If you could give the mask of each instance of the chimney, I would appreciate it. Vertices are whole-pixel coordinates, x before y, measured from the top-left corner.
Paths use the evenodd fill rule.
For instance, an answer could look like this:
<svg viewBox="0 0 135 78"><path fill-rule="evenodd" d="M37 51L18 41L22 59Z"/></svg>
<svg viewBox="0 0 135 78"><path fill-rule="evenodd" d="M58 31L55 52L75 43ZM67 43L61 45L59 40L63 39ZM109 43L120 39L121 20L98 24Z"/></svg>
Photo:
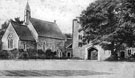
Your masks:
<svg viewBox="0 0 135 78"><path fill-rule="evenodd" d="M56 20L54 20L54 23L56 23Z"/></svg>

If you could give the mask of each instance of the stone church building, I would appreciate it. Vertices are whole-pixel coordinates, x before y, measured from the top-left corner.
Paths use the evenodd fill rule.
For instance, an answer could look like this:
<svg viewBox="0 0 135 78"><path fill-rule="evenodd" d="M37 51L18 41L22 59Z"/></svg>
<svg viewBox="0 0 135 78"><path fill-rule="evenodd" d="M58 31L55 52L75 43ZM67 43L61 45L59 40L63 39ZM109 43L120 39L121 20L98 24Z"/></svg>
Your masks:
<svg viewBox="0 0 135 78"><path fill-rule="evenodd" d="M44 51L48 50L46 49L51 49L53 51L60 51L64 48L65 38L64 34L61 31L57 25L56 22L50 22L38 19L31 17L31 11L28 1L25 9L24 18L24 24L21 25L11 21L2 38L2 49L5 50L21 49L25 50L30 49L35 49L39 50L40 49Z"/></svg>
<svg viewBox="0 0 135 78"><path fill-rule="evenodd" d="M81 27L80 22L79 24L79 19L77 18L73 20L73 28L72 26L73 30L72 32L73 38L72 48L73 50L73 57L76 58L87 60L101 60L99 61L104 60L107 58L111 55L111 51L107 50L105 50L99 45L94 45L94 47L91 43L84 45L83 45L82 41L83 35L83 31L79 32L79 30Z"/></svg>

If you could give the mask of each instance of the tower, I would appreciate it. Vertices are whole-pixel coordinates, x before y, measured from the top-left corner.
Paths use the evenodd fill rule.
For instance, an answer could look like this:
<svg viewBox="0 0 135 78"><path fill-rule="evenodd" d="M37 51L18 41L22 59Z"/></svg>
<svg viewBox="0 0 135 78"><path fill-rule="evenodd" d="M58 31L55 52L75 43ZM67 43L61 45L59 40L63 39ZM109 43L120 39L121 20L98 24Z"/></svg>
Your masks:
<svg viewBox="0 0 135 78"><path fill-rule="evenodd" d="M78 22L80 22L79 18L77 18L73 20L73 29L72 33L73 37L73 44L72 42L73 46L72 44L73 53L73 57L83 58L83 56L84 56L82 51L80 50L83 49L82 46L82 39L81 41L83 33L84 32L79 32L79 29L81 29L81 24Z"/></svg>
<svg viewBox="0 0 135 78"><path fill-rule="evenodd" d="M24 21L25 25L27 25L29 24L29 20L31 17L31 12L30 7L28 1L27 2L24 13L24 19L25 23Z"/></svg>

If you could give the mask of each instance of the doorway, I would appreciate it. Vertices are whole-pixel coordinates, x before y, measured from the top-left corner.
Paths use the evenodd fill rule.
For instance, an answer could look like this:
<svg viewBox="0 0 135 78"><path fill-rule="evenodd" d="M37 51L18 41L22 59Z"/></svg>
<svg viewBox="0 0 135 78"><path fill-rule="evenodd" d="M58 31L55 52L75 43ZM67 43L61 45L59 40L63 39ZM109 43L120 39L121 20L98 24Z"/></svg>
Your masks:
<svg viewBox="0 0 135 78"><path fill-rule="evenodd" d="M88 49L88 60L98 60L98 50L96 48L92 47Z"/></svg>
<svg viewBox="0 0 135 78"><path fill-rule="evenodd" d="M121 52L120 53L120 58L123 59L125 58L125 52L123 51Z"/></svg>

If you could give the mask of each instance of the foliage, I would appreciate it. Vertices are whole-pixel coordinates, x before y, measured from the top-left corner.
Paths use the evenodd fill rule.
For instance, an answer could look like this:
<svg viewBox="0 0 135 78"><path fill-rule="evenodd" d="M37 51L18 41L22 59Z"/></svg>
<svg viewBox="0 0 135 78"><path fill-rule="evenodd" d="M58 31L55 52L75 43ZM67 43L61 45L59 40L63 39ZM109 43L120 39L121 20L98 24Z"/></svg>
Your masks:
<svg viewBox="0 0 135 78"><path fill-rule="evenodd" d="M51 59L55 58L56 52L52 52L51 49L47 49L46 52L46 57L47 59Z"/></svg>
<svg viewBox="0 0 135 78"><path fill-rule="evenodd" d="M19 24L23 24L23 21L20 20L20 17L14 18L15 21L13 21Z"/></svg>
<svg viewBox="0 0 135 78"><path fill-rule="evenodd" d="M9 51L9 52L10 57L9 55L10 59L18 59L19 57L20 52L16 49L12 49L14 50Z"/></svg>
<svg viewBox="0 0 135 78"><path fill-rule="evenodd" d="M110 49L113 55L117 56L116 53L119 47L124 43L126 43L129 47L133 46L133 43L135 39L135 32L134 34L135 26L135 11L134 6L135 6L134 2L135 0L97 0L97 1L89 5L87 9L83 11L81 15L80 16L80 22L82 26L82 29L80 30L84 31L84 37L83 42L89 43L90 41L94 44L98 44L103 45L103 48Z"/></svg>
<svg viewBox="0 0 135 78"><path fill-rule="evenodd" d="M5 21L1 26L3 27L0 28L5 29L8 27L9 23L9 21Z"/></svg>
<svg viewBox="0 0 135 78"><path fill-rule="evenodd" d="M0 59L8 59L9 53L8 55L8 51L4 50L0 51Z"/></svg>
<svg viewBox="0 0 135 78"><path fill-rule="evenodd" d="M45 52L42 50L38 50L38 59L45 59L46 57Z"/></svg>
<svg viewBox="0 0 135 78"><path fill-rule="evenodd" d="M9 51L3 50L1 50L0 57L0 59L19 59L20 55L20 52L16 49L14 49Z"/></svg>
<svg viewBox="0 0 135 78"><path fill-rule="evenodd" d="M5 31L5 30L2 29L0 32L0 37L2 37L4 35Z"/></svg>
<svg viewBox="0 0 135 78"><path fill-rule="evenodd" d="M57 52L55 50L54 53L51 49L47 49L45 53L43 50L41 50L29 49L26 51L25 51L22 49L16 50L18 49L14 49L9 51L3 50L1 51L0 55L0 59L67 59L63 57L64 58L59 58L56 56Z"/></svg>
<svg viewBox="0 0 135 78"><path fill-rule="evenodd" d="M28 49L27 52L28 56L27 54L28 58L29 59L37 59L38 58L38 54L37 50L33 49Z"/></svg>

